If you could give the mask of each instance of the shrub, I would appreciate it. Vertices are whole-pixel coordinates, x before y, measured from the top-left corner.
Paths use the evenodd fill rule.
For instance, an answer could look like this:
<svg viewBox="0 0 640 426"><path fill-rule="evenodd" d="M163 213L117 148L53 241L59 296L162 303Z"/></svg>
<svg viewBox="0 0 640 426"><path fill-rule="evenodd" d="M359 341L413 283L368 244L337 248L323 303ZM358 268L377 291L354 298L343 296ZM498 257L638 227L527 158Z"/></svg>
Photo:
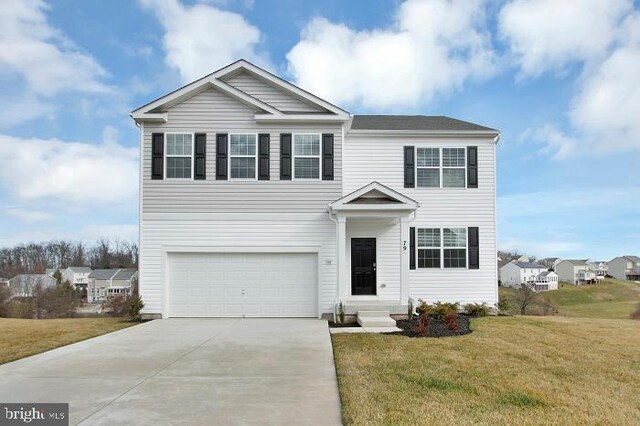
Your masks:
<svg viewBox="0 0 640 426"><path fill-rule="evenodd" d="M433 306L432 312L432 316L437 319L443 320L447 314L453 313L458 314L459 303L436 302Z"/></svg>
<svg viewBox="0 0 640 426"><path fill-rule="evenodd" d="M339 303L338 312L338 323L342 325L345 324L345 312L343 302L341 302Z"/></svg>
<svg viewBox="0 0 640 426"><path fill-rule="evenodd" d="M12 294L11 289L7 286L0 286L0 317L9 317L11 312L11 304L10 299Z"/></svg>
<svg viewBox="0 0 640 426"><path fill-rule="evenodd" d="M140 321L141 317L141 311L145 305L141 297L137 294L128 297L127 312L131 320L136 321Z"/></svg>
<svg viewBox="0 0 640 426"><path fill-rule="evenodd" d="M9 317L13 318L30 319L34 319L34 303L32 299L28 298L23 300L13 300L9 305Z"/></svg>
<svg viewBox="0 0 640 426"><path fill-rule="evenodd" d="M445 314L443 319L449 330L454 332L458 331L459 327L458 322L458 315L457 311L449 311Z"/></svg>
<svg viewBox="0 0 640 426"><path fill-rule="evenodd" d="M470 316L479 317L483 317L489 315L489 308L485 303L479 304L481 303L471 303L466 305L465 306L465 313Z"/></svg>
<svg viewBox="0 0 640 426"><path fill-rule="evenodd" d="M433 312L433 307L426 302L421 300L420 305L416 308L416 312L419 316L418 324L416 328L416 332L422 335L427 335L429 332L429 317Z"/></svg>
<svg viewBox="0 0 640 426"><path fill-rule="evenodd" d="M408 313L408 319L412 319L413 315L414 308L413 303L414 302L410 299L408 303L408 310L407 315Z"/></svg>
<svg viewBox="0 0 640 426"><path fill-rule="evenodd" d="M640 302L636 307L635 311L631 313L630 317L632 318L630 319L640 320Z"/></svg>
<svg viewBox="0 0 640 426"><path fill-rule="evenodd" d="M34 292L34 296L33 300L37 318L52 318L71 317L75 315L75 310L81 303L78 292L67 282L50 287L37 286Z"/></svg>
<svg viewBox="0 0 640 426"><path fill-rule="evenodd" d="M500 296L499 299L498 303L496 305L497 310L501 312L505 312L509 310L510 309L510 305L509 298L506 296Z"/></svg>
<svg viewBox="0 0 640 426"><path fill-rule="evenodd" d="M117 296L109 297L102 305L102 309L105 314L112 316L118 317L125 316L128 312L128 297L124 295L115 295Z"/></svg>

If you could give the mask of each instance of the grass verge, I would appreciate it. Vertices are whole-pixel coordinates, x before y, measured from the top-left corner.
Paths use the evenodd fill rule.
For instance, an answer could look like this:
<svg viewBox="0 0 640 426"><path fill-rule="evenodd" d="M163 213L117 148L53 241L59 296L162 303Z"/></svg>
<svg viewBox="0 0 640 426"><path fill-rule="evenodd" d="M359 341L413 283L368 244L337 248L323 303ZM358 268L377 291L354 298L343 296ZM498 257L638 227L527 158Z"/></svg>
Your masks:
<svg viewBox="0 0 640 426"><path fill-rule="evenodd" d="M135 324L121 318L84 318L36 320L26 319L0 318L0 364L2 364L49 350L55 348L128 327Z"/></svg>

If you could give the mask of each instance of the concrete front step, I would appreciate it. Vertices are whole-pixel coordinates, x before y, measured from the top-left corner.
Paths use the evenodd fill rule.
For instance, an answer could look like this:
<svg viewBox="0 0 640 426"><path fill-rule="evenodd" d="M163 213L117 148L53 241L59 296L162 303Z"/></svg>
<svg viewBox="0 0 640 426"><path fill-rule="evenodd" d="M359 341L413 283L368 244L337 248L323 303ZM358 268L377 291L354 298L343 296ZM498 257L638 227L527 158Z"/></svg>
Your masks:
<svg viewBox="0 0 640 426"><path fill-rule="evenodd" d="M362 327L396 327L396 321L391 318L388 311L363 311L361 310L357 312L357 320L358 324Z"/></svg>

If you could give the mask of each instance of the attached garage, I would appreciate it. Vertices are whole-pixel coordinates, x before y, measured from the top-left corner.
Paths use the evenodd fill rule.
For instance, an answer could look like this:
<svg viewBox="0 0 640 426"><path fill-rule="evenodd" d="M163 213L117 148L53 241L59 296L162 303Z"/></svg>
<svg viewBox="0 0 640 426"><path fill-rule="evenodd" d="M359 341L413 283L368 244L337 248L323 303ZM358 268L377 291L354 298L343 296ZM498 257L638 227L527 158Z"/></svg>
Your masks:
<svg viewBox="0 0 640 426"><path fill-rule="evenodd" d="M318 262L317 253L169 253L168 298L167 305L169 317L318 317Z"/></svg>

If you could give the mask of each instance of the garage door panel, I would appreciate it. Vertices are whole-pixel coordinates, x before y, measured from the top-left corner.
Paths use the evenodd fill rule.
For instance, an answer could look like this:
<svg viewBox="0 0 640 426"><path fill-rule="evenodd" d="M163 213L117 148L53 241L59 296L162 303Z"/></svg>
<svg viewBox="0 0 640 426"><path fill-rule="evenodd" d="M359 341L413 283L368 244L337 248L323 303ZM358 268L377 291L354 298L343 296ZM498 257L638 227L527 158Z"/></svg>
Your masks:
<svg viewBox="0 0 640 426"><path fill-rule="evenodd" d="M169 298L169 316L317 316L317 255L308 253L177 253L170 255Z"/></svg>

